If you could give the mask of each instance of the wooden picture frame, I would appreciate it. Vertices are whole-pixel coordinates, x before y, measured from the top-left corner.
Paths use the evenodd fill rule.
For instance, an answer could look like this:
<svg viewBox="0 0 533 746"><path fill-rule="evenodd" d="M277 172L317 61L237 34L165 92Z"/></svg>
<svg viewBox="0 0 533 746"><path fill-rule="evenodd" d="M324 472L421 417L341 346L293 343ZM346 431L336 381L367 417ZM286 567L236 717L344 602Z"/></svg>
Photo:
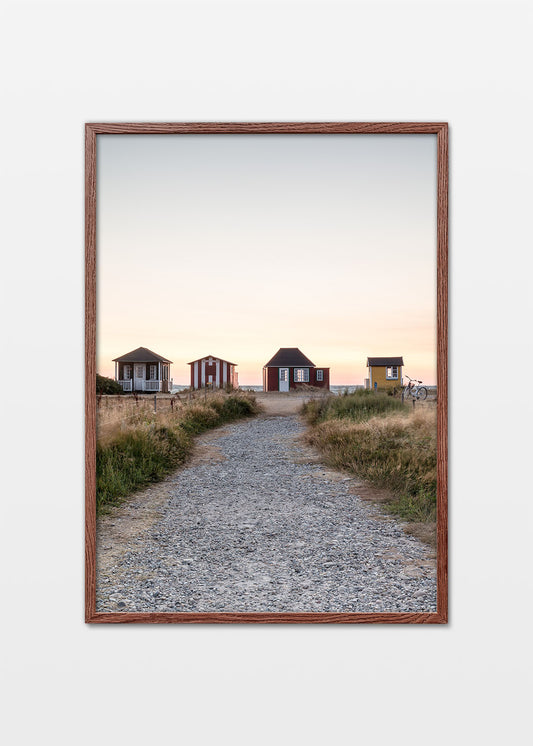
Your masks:
<svg viewBox="0 0 533 746"><path fill-rule="evenodd" d="M447 519L448 509L447 448L448 431L447 348L448 323L447 319L448 289L448 125L444 123L421 122L405 123L349 122L301 123L273 122L269 123L88 123L85 127L85 251L86 265L85 310L86 337L85 402L86 432L85 493L85 622L92 623L265 623L287 624L304 623L369 624L442 624L448 621L448 556ZM318 612L276 613L128 612L109 613L96 611L96 320L97 239L96 222L97 187L96 176L98 135L119 135L127 134L196 134L289 134L294 135L319 134L325 137L331 134L427 134L437 137L437 384L439 392L437 406L438 457L437 476L437 613L342 613Z"/></svg>

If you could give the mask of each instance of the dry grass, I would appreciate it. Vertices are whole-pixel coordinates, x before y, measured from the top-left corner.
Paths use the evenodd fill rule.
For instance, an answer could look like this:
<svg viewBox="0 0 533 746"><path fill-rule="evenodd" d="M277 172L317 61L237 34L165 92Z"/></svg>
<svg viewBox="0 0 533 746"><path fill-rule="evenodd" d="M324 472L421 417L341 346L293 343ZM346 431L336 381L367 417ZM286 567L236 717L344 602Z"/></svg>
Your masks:
<svg viewBox="0 0 533 746"><path fill-rule="evenodd" d="M260 409L253 394L216 392L195 400L182 402L180 406L160 408L155 413L148 399L123 405L120 397L104 409L105 415L101 423L102 408L98 411L97 461L97 508L100 512L105 506L119 502L125 496L151 482L158 481L186 460L191 453L193 436L204 431L233 420L257 414Z"/></svg>
<svg viewBox="0 0 533 746"><path fill-rule="evenodd" d="M375 392L371 390L358 390L351 394L345 394L338 396L325 396L311 400L304 405L303 410L305 417L312 425L327 420L348 420L354 422L364 422L377 415L387 415L393 412L407 412L406 407L401 401L383 392Z"/></svg>
<svg viewBox="0 0 533 746"><path fill-rule="evenodd" d="M349 418L327 419L313 426L307 436L308 441L322 451L331 465L351 472L378 487L386 488L394 496L386 507L406 520L416 522L434 522L436 514L437 462L436 412L434 408L412 412L404 407L403 411L381 414L360 422L355 422Z"/></svg>
<svg viewBox="0 0 533 746"><path fill-rule="evenodd" d="M154 395L141 395L136 396L130 395L105 395L97 397L97 418L98 428L102 431L109 426L122 423L126 424L130 420L134 421L145 416L151 416L154 411ZM167 413L171 414L187 406L192 402L204 401L204 393L197 392L192 395L183 394L179 395L157 394L157 411L158 415ZM219 396L218 392L207 396Z"/></svg>

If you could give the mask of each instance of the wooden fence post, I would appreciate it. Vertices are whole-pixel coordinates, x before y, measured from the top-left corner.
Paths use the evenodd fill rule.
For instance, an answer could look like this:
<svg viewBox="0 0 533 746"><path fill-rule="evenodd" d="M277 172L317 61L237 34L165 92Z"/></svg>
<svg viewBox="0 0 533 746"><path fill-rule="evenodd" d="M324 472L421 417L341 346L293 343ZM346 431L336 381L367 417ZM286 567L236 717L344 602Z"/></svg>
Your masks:
<svg viewBox="0 0 533 746"><path fill-rule="evenodd" d="M156 413L157 409L157 398L155 394L154 396L154 413Z"/></svg>

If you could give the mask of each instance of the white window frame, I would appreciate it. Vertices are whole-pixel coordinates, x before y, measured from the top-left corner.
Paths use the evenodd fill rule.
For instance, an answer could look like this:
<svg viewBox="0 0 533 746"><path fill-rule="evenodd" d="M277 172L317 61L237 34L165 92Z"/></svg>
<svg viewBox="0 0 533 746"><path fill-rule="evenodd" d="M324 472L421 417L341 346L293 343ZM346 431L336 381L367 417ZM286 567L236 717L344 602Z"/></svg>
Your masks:
<svg viewBox="0 0 533 746"><path fill-rule="evenodd" d="M398 380L398 367L400 366L387 366L386 371L386 379L389 380Z"/></svg>
<svg viewBox="0 0 533 746"><path fill-rule="evenodd" d="M307 383L310 381L309 375L309 368L294 368L294 382ZM299 377L301 373L302 377Z"/></svg>
<svg viewBox="0 0 533 746"><path fill-rule="evenodd" d="M132 366L129 364L124 364L123 371L123 376L124 376L123 380L131 380L132 378Z"/></svg>
<svg viewBox="0 0 533 746"><path fill-rule="evenodd" d="M150 379L148 380L157 380L157 365L155 364L150 364L150 369L149 367L150 375Z"/></svg>
<svg viewBox="0 0 533 746"><path fill-rule="evenodd" d="M316 381L319 382L323 382L323 373L324 373L323 369L317 369L316 372Z"/></svg>

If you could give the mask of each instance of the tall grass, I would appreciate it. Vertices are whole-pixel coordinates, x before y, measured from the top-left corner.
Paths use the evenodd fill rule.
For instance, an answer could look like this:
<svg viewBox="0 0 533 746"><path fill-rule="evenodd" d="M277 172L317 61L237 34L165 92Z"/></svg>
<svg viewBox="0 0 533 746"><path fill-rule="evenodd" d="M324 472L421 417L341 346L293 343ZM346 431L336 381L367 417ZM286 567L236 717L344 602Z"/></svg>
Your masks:
<svg viewBox="0 0 533 746"><path fill-rule="evenodd" d="M346 393L340 396L332 396L311 400L304 405L303 411L308 421L312 424L327 420L347 419L353 422L363 422L374 416L383 415L393 412L405 411L405 406L401 401L383 393L360 389L351 394Z"/></svg>
<svg viewBox="0 0 533 746"><path fill-rule="evenodd" d="M392 498L385 506L406 521L421 522L435 521L436 511L437 478L436 474L437 460L436 411L427 409L414 413L410 408L385 394L359 391L349 395L306 404L303 412L311 425L306 439L322 451L331 465L352 472L373 485L388 489Z"/></svg>
<svg viewBox="0 0 533 746"><path fill-rule="evenodd" d="M196 401L185 404L175 411L160 414L141 412L135 418L129 417L125 423L116 423L112 431L105 427L99 434L96 452L96 490L97 512L101 513L109 506L120 502L122 498L152 482L159 481L185 461L192 451L194 435L236 419L252 416L258 413L259 407L253 395L237 393L229 395L218 393L209 395L200 403Z"/></svg>

